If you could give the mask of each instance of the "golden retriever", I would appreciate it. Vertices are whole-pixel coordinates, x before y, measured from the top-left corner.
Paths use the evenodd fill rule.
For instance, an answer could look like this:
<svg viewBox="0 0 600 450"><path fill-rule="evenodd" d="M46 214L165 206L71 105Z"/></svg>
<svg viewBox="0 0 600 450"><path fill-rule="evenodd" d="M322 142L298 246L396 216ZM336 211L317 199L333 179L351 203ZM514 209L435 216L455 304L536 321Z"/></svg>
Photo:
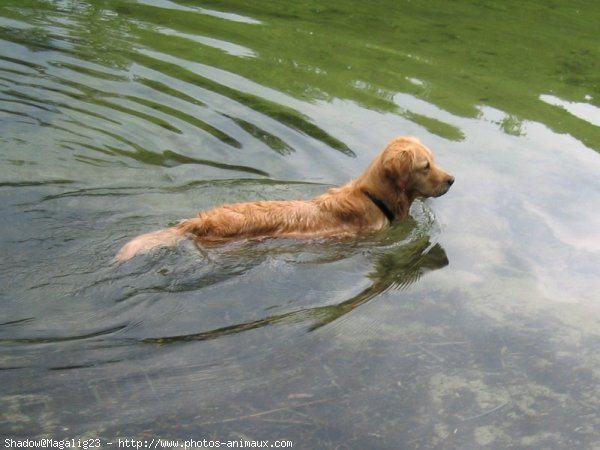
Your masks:
<svg viewBox="0 0 600 450"><path fill-rule="evenodd" d="M398 137L390 142L376 157L361 176L340 187L333 188L310 200L278 201L260 201L244 203L228 204L201 212L197 217L183 221L174 227L141 235L130 241L118 252L116 259L122 261L157 247L174 245L180 240L188 237L196 239L201 243L217 243L254 238L271 237L303 238L354 235L382 230L396 220L403 220L408 216L411 203L418 197L437 197L446 193L454 182L454 178L435 164L430 150L415 137Z"/></svg>

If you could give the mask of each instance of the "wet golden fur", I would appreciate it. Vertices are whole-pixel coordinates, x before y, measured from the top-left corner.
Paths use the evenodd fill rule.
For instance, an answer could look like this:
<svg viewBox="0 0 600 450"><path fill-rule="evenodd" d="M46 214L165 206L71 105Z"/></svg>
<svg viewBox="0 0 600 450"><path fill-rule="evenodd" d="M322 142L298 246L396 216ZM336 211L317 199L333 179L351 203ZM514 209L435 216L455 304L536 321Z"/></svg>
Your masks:
<svg viewBox="0 0 600 450"><path fill-rule="evenodd" d="M393 140L376 157L361 176L340 187L333 188L310 200L278 201L262 201L224 205L201 212L196 218L186 220L174 227L141 235L126 244L115 257L121 261L160 246L172 246L182 238L195 238L201 243L215 243L264 237L279 237L302 238L353 235L381 230L390 225L390 220L373 199L383 203L396 220L406 219L411 205L416 197L437 197L446 193L455 179L434 163L431 151L414 137L400 137Z"/></svg>

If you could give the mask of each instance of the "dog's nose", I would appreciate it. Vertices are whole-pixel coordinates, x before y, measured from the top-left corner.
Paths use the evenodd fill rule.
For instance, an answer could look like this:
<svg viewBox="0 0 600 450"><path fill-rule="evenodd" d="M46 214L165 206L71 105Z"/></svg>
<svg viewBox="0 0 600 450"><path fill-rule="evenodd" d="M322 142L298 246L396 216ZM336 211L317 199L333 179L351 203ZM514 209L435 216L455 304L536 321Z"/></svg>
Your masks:
<svg viewBox="0 0 600 450"><path fill-rule="evenodd" d="M452 186L455 180L455 177L453 176L449 176L447 180L448 185L451 186Z"/></svg>

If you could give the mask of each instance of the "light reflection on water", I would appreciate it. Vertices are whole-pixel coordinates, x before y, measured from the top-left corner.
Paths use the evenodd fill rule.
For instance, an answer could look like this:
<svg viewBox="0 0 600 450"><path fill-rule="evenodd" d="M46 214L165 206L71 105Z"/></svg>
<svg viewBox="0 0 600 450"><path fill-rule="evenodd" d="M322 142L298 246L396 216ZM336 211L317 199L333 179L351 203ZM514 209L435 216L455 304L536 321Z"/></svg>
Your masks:
<svg viewBox="0 0 600 450"><path fill-rule="evenodd" d="M382 15L381 32L363 33L379 6L313 10L301 1L286 13L239 3L220 9L186 1L105 2L9 2L0 7L0 195L2 199L0 353L2 434L17 437L129 437L290 439L314 448L592 448L599 443L598 277L600 242L598 133L594 113L598 111L593 46L584 35L569 34L570 54L546 48L549 30L522 11L540 67L539 78L509 76L525 64L513 58L517 44L491 45L500 34L492 17L487 34L468 27L456 35L449 20L422 13L420 5ZM413 219L375 237L304 242L272 240L202 250L190 242L118 265L111 258L131 236L162 227L219 203L245 200L307 198L358 175L382 146L397 133L419 135L458 181L444 198L414 204ZM388 27L386 17L403 17L407 34ZM453 6L488 18L489 9L459 4ZM437 21L423 38L420 22ZM553 66L560 66L561 76L548 75ZM547 14L571 14L561 7ZM588 27L587 15L577 24Z"/></svg>

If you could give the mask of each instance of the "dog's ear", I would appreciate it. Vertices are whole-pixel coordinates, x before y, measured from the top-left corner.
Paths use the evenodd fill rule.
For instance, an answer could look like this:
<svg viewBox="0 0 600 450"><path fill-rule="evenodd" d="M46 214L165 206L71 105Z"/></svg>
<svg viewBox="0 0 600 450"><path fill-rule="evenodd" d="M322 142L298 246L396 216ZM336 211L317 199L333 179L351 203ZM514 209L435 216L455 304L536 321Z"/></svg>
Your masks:
<svg viewBox="0 0 600 450"><path fill-rule="evenodd" d="M397 187L401 190L407 189L411 173L413 168L414 158L413 152L406 150L402 150L391 154L384 163L384 173L387 179L393 183Z"/></svg>

